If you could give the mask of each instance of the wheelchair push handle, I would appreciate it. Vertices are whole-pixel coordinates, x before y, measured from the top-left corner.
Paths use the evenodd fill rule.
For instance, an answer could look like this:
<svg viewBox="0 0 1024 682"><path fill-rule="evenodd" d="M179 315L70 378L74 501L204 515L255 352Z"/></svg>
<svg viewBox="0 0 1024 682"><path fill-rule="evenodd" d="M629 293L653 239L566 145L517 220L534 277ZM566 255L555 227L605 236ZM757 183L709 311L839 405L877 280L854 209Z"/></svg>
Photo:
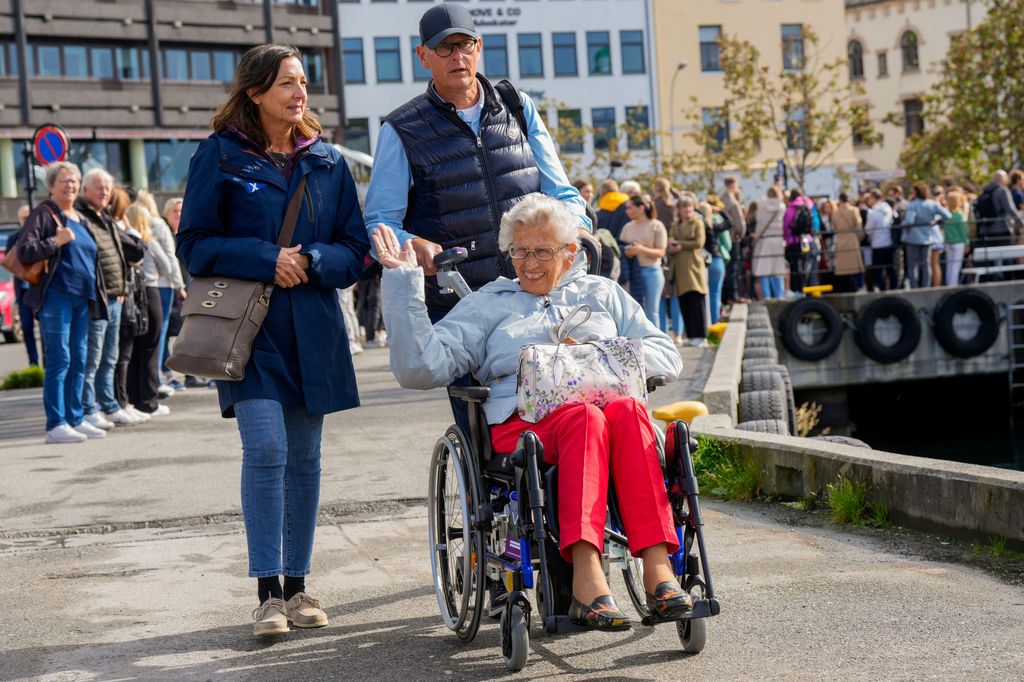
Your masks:
<svg viewBox="0 0 1024 682"><path fill-rule="evenodd" d="M460 299L472 292L470 288L455 266L468 258L468 250L462 247L453 247L437 254L434 258L434 264L437 270L437 279L441 294L456 294Z"/></svg>
<svg viewBox="0 0 1024 682"><path fill-rule="evenodd" d="M442 251L434 256L433 262L438 271L446 271L454 269L455 266L468 258L468 250L462 247L455 247Z"/></svg>

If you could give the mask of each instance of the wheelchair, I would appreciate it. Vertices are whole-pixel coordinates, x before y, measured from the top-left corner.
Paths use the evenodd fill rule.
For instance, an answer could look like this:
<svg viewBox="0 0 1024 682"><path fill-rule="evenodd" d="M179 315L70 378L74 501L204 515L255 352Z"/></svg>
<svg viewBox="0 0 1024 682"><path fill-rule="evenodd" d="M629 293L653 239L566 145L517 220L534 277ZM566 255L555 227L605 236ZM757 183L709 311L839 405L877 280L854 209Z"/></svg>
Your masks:
<svg viewBox="0 0 1024 682"><path fill-rule="evenodd" d="M452 424L434 446L430 466L428 497L428 541L433 580L441 617L459 640L468 643L475 638L491 595L487 585L504 585L505 593L500 596L500 644L506 667L513 672L524 668L528 659L530 630L535 617L542 633L569 633L587 630L573 623L567 615L572 598L572 565L560 557L558 546L557 483L558 467L543 464L543 445L532 431L523 431L512 453L493 453L489 430L482 407L490 392L484 386L450 386L448 395L468 405L468 428ZM690 454L696 448L685 422L676 421L664 432L654 425L679 547L670 559L679 584L694 597L694 608L681 619L666 621L647 611L641 559L630 555L611 485L602 559L607 576L613 566L622 573L627 591L644 627L670 621L675 624L684 652L698 654L707 642L707 619L721 612L708 568L698 497L698 486ZM469 290L453 267L465 257L465 249L451 249L435 256L440 282L464 296ZM667 382L664 377L648 377L648 393ZM527 593L535 590L536 612ZM597 258L591 250L591 271Z"/></svg>

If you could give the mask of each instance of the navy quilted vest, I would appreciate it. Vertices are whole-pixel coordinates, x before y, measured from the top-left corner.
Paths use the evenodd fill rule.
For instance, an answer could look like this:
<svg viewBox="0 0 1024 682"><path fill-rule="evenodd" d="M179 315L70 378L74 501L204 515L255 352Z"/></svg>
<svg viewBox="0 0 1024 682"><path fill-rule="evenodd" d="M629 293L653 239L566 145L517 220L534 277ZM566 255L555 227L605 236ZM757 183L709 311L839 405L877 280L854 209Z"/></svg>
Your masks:
<svg viewBox="0 0 1024 682"><path fill-rule="evenodd" d="M479 138L458 116L453 105L441 99L430 85L425 92L386 116L402 141L410 164L413 179L404 226L407 231L448 248L462 246L469 250L469 258L458 268L474 290L500 276L515 277L510 261L498 253L497 238L501 216L526 195L540 191L540 176L525 134L488 81L478 76L485 97L481 117ZM454 295L440 295L435 278L427 278L426 304L434 311L450 309L458 300Z"/></svg>

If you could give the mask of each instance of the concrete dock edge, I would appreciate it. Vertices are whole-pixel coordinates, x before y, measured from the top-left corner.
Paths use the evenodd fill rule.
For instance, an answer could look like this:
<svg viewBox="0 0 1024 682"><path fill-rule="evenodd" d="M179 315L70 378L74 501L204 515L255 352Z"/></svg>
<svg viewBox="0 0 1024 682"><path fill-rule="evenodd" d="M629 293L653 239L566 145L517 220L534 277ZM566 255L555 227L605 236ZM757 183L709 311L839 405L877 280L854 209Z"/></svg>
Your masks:
<svg viewBox="0 0 1024 682"><path fill-rule="evenodd" d="M727 415L731 420L730 426L737 423L737 408L747 321L748 306L744 304L733 304L725 332L717 350L713 366L704 388L702 399L712 415L718 414Z"/></svg>

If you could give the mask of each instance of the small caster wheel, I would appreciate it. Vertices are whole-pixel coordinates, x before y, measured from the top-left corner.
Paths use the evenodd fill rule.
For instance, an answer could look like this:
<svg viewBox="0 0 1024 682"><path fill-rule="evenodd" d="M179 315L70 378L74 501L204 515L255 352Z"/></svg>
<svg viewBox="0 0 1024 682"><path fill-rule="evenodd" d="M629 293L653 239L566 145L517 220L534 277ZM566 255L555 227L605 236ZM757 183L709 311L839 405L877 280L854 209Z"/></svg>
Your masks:
<svg viewBox="0 0 1024 682"><path fill-rule="evenodd" d="M508 604L501 614L501 642L502 652L507 669L513 672L521 671L527 663L529 644L529 628L527 620L521 606L517 604Z"/></svg>
<svg viewBox="0 0 1024 682"><path fill-rule="evenodd" d="M698 654L704 649L707 639L707 618L699 618L676 621L677 631L684 651L691 654ZM695 601L705 598L700 588L695 588L689 592Z"/></svg>

